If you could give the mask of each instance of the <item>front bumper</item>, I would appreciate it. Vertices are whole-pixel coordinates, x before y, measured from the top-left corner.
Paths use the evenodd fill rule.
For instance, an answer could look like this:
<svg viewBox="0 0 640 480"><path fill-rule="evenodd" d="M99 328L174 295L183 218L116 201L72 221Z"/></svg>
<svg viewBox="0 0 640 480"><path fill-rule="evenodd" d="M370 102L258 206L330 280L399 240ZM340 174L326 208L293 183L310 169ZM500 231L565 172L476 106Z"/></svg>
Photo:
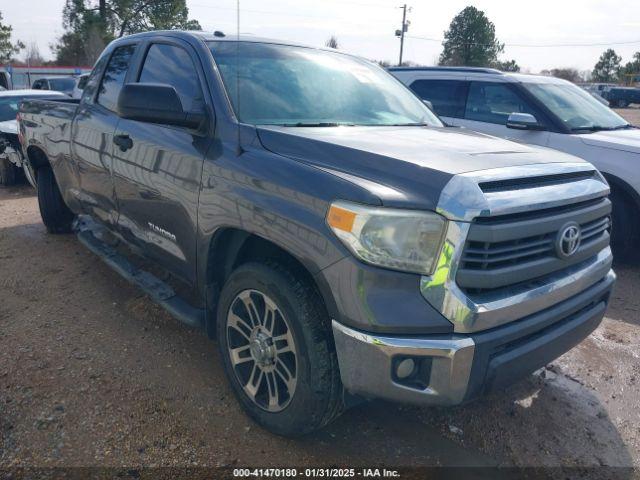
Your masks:
<svg viewBox="0 0 640 480"><path fill-rule="evenodd" d="M614 271L609 271L603 279L580 293L552 307L503 326L473 334L451 334L396 337L375 335L350 328L334 321L333 330L342 380L346 389L353 394L415 404L454 405L472 399L494 389L504 387L550 362L583 340L598 326L603 317L615 279ZM414 366L411 375L399 375L399 366L405 360L411 360Z"/></svg>

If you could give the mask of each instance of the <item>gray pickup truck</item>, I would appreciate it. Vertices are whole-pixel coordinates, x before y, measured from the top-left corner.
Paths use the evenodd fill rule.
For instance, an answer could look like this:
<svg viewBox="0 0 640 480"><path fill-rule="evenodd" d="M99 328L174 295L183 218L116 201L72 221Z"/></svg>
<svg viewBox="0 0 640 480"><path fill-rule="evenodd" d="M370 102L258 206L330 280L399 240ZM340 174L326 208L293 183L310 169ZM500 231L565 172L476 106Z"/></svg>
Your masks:
<svg viewBox="0 0 640 480"><path fill-rule="evenodd" d="M456 405L505 386L551 361L584 339L602 320L615 279L609 242L611 204L607 182L590 164L565 154L445 126L412 92L375 64L344 53L259 39L173 31L144 33L116 40L101 54L79 102L28 100L21 105L19 123L24 153L36 181L42 218L50 233L77 232L79 240L184 322L202 328L217 341L228 379L243 409L262 426L281 435L300 435L322 427L359 398L378 398L427 405ZM133 263L132 251L171 274L174 281L162 281Z"/></svg>

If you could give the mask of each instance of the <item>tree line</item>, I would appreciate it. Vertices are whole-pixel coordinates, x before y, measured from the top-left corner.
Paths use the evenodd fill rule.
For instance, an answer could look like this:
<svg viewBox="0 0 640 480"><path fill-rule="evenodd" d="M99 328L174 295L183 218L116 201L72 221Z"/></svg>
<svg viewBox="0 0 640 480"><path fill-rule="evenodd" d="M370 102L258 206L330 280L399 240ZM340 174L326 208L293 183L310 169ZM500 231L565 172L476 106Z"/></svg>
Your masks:
<svg viewBox="0 0 640 480"><path fill-rule="evenodd" d="M66 0L62 14L63 34L50 46L55 58L51 63L61 65L92 65L106 45L112 40L130 34L150 30L171 29L202 30L198 21L190 18L185 0ZM497 37L494 25L484 12L472 6L468 6L455 16L444 34L443 49L437 64L444 66L465 66L490 67L512 72L520 71L520 65L513 59L501 59L505 46ZM640 74L640 51L636 52L630 61L623 65L621 57L612 49L606 49L590 72L581 72L573 68L559 68L544 70L541 73L566 79L574 82L589 81L618 83ZM2 14L0 11L0 63L16 62L16 55L24 50L24 63L33 65L46 64L35 43L28 46L19 41L12 41L12 26L2 24ZM339 49L337 37L333 36L327 40L327 46ZM387 67L389 62L379 62Z"/></svg>
<svg viewBox="0 0 640 480"><path fill-rule="evenodd" d="M59 65L92 65L109 42L125 35L151 30L167 30L171 29L202 30L198 21L189 18L189 12L185 0L66 0L62 14L62 25L65 32L50 45L55 58L51 63ZM0 63L15 61L15 57L20 51L25 50L25 60L32 64L44 63L36 45L25 46L22 41L11 42L12 27L2 23L2 15L0 11Z"/></svg>

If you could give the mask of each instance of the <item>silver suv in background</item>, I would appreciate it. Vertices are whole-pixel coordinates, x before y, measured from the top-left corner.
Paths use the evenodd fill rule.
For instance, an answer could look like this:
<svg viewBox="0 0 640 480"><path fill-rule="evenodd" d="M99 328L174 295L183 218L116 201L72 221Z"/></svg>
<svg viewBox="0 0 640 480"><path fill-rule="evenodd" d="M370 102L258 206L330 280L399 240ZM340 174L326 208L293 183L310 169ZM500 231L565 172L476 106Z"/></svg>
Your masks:
<svg viewBox="0 0 640 480"><path fill-rule="evenodd" d="M428 100L437 114L449 125L458 126L524 143L548 147L578 156L594 164L603 174L611 186L613 206L613 223L612 242L615 254L629 261L639 261L638 246L640 239L640 129L631 125L615 112L572 83L554 77L508 73L486 68L456 67L427 67L407 68L397 67L388 70L424 100Z"/></svg>

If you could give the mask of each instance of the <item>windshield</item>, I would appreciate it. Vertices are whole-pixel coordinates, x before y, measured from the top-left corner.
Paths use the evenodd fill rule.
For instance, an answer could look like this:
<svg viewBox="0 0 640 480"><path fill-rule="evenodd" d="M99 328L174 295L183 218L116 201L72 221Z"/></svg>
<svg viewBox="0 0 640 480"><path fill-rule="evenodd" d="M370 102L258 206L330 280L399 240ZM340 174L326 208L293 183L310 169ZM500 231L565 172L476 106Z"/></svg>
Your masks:
<svg viewBox="0 0 640 480"><path fill-rule="evenodd" d="M241 122L258 125L313 126L359 125L419 125L442 126L441 122L416 96L384 70L365 61L347 55L309 48L262 43L223 41L209 44L237 116Z"/></svg>
<svg viewBox="0 0 640 480"><path fill-rule="evenodd" d="M547 107L572 131L585 130L609 130L629 127L629 123L609 108L594 98L586 91L572 84L528 83L523 83L524 87Z"/></svg>
<svg viewBox="0 0 640 480"><path fill-rule="evenodd" d="M49 79L49 83L52 90L59 91L63 91L72 90L75 85L75 78L57 78L55 79Z"/></svg>

